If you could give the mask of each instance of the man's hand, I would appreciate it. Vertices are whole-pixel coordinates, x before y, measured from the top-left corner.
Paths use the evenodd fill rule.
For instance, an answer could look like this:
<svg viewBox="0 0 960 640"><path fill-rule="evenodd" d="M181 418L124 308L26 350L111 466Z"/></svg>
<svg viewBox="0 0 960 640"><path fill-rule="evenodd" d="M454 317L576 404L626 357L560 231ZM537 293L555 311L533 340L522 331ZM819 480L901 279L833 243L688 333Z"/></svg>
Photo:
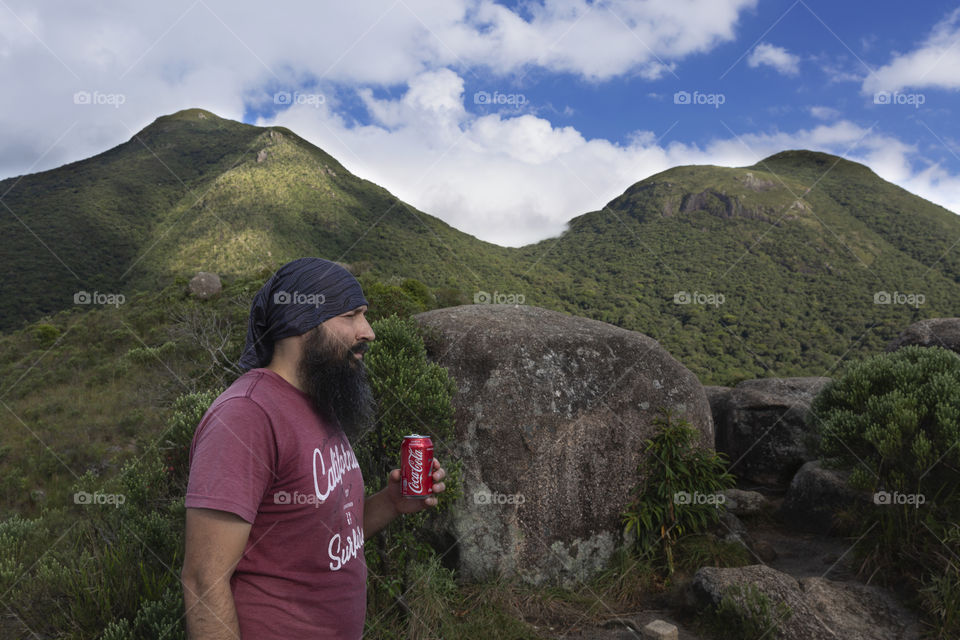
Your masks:
<svg viewBox="0 0 960 640"><path fill-rule="evenodd" d="M436 494L442 493L445 489L444 479L446 474L439 461L434 457L432 476L433 480L432 495L425 499L404 498L401 494L400 469L394 469L388 475L388 483L386 488L371 496L365 500L364 515L364 538L368 539L400 515L414 513L437 505L438 501Z"/></svg>
<svg viewBox="0 0 960 640"><path fill-rule="evenodd" d="M388 475L388 484L386 488L387 494L398 513L403 514L415 513L429 507L435 507L438 503L438 498L434 495L424 499L404 498L401 494L401 473L400 469L394 469ZM438 460L433 458L433 486L432 490L433 494L442 493L445 489L445 485L442 481L445 477L446 473Z"/></svg>

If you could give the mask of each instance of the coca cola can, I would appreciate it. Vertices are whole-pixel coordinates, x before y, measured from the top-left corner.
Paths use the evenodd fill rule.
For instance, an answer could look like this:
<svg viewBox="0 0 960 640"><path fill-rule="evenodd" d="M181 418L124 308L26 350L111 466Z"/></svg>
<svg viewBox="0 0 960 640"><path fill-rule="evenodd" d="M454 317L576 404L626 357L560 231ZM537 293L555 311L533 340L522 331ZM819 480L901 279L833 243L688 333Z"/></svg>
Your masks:
<svg viewBox="0 0 960 640"><path fill-rule="evenodd" d="M433 445L429 436L412 434L405 436L401 448L401 495L407 498L424 499L432 495L432 479Z"/></svg>

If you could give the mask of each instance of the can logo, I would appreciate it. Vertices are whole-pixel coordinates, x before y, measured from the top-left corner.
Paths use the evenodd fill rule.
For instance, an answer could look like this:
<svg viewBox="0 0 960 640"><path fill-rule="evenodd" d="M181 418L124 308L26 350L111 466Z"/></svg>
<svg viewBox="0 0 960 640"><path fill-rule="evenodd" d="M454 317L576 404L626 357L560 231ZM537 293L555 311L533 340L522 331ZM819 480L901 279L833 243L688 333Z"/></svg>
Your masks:
<svg viewBox="0 0 960 640"><path fill-rule="evenodd" d="M405 437L401 449L401 492L404 497L417 498L426 498L432 494L432 478L433 446L429 436L410 435Z"/></svg>

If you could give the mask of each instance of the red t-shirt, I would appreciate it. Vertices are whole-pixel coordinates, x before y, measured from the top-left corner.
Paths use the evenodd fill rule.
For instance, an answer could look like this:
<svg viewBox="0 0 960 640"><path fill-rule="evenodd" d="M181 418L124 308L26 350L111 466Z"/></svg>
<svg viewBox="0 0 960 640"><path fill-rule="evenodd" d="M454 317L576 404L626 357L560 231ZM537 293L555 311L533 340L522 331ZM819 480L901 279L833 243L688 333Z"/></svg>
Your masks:
<svg viewBox="0 0 960 640"><path fill-rule="evenodd" d="M230 581L243 640L281 640L322 638L355 639L362 636L366 603L366 568L363 550L364 484L352 447L338 426L322 422L308 397L269 369L253 369L242 376L213 403L197 427L190 453L190 472L185 504L189 508L204 508L232 512L253 525L243 555Z"/></svg>

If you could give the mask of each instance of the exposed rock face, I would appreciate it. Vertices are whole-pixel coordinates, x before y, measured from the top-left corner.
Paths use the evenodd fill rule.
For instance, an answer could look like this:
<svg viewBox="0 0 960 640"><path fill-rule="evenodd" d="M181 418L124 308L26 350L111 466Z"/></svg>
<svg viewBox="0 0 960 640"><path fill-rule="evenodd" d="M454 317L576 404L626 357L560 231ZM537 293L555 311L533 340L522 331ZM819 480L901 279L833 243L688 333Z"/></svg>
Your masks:
<svg viewBox="0 0 960 640"><path fill-rule="evenodd" d="M766 497L761 493L754 491L749 491L733 488L735 489L728 489L722 492L725 499L724 504L727 510L738 516L753 515L760 513L769 507L769 503Z"/></svg>
<svg viewBox="0 0 960 640"><path fill-rule="evenodd" d="M220 278L217 274L208 272L198 272L189 283L189 289L190 293L199 298L206 299L219 294L222 289Z"/></svg>
<svg viewBox="0 0 960 640"><path fill-rule="evenodd" d="M786 497L779 511L780 517L796 529L823 534L839 533L835 519L837 512L858 503L869 504L873 496L852 488L846 483L850 472L823 468L821 461L812 461L804 464L791 481Z"/></svg>
<svg viewBox="0 0 960 640"><path fill-rule="evenodd" d="M732 391L732 387L722 386L703 386L711 409L715 427L725 414L729 397L729 393Z"/></svg>
<svg viewBox="0 0 960 640"><path fill-rule="evenodd" d="M934 318L920 321L911 325L897 336L887 347L887 351L894 351L905 346L915 345L926 347L939 346L960 353L960 318Z"/></svg>
<svg viewBox="0 0 960 640"><path fill-rule="evenodd" d="M730 195L714 189L708 189L699 193L689 193L684 196L679 210L683 213L695 211L704 211L718 217L725 218L734 218L734 217L774 222L770 216L771 212L762 207L758 207L750 205L745 205L739 197Z"/></svg>
<svg viewBox="0 0 960 640"><path fill-rule="evenodd" d="M740 479L765 485L785 487L802 464L815 458L815 436L805 424L811 401L830 379L823 377L808 378L774 378L743 381L726 394L715 392L711 404L715 409L716 449L728 455L731 466L730 471Z"/></svg>
<svg viewBox="0 0 960 640"><path fill-rule="evenodd" d="M754 585L774 603L783 602L790 608L791 615L779 624L781 635L772 632L767 635L788 640L886 640L919 638L919 627L915 616L880 589L856 583L841 583L822 578L805 578L799 581L786 574L763 565L752 565L738 568L702 568L695 574L688 591L688 598L691 605L699 609L718 605L729 587Z"/></svg>
<svg viewBox="0 0 960 640"><path fill-rule="evenodd" d="M755 177L753 173L747 172L745 176L742 179L745 186L755 191L766 191L775 188L776 184L772 181L765 179Z"/></svg>
<svg viewBox="0 0 960 640"><path fill-rule="evenodd" d="M850 582L835 582L824 578L810 577L799 580L807 602L825 626L833 631L836 637L854 640L902 640L917 639L921 637L921 626L915 615L908 611L887 592L876 587Z"/></svg>
<svg viewBox="0 0 960 640"><path fill-rule="evenodd" d="M568 583L585 579L606 562L622 535L620 514L631 500L644 440L654 435L654 422L661 408L669 408L696 426L706 447L713 443L712 421L706 397L696 377L647 336L600 322L533 307L477 304L435 310L414 316L424 329L429 357L449 369L459 388L454 400L457 437L455 442L434 443L438 455L463 461L465 498L452 511L450 532L459 542L459 570L467 579L482 579L497 575L518 575L530 583Z"/></svg>

